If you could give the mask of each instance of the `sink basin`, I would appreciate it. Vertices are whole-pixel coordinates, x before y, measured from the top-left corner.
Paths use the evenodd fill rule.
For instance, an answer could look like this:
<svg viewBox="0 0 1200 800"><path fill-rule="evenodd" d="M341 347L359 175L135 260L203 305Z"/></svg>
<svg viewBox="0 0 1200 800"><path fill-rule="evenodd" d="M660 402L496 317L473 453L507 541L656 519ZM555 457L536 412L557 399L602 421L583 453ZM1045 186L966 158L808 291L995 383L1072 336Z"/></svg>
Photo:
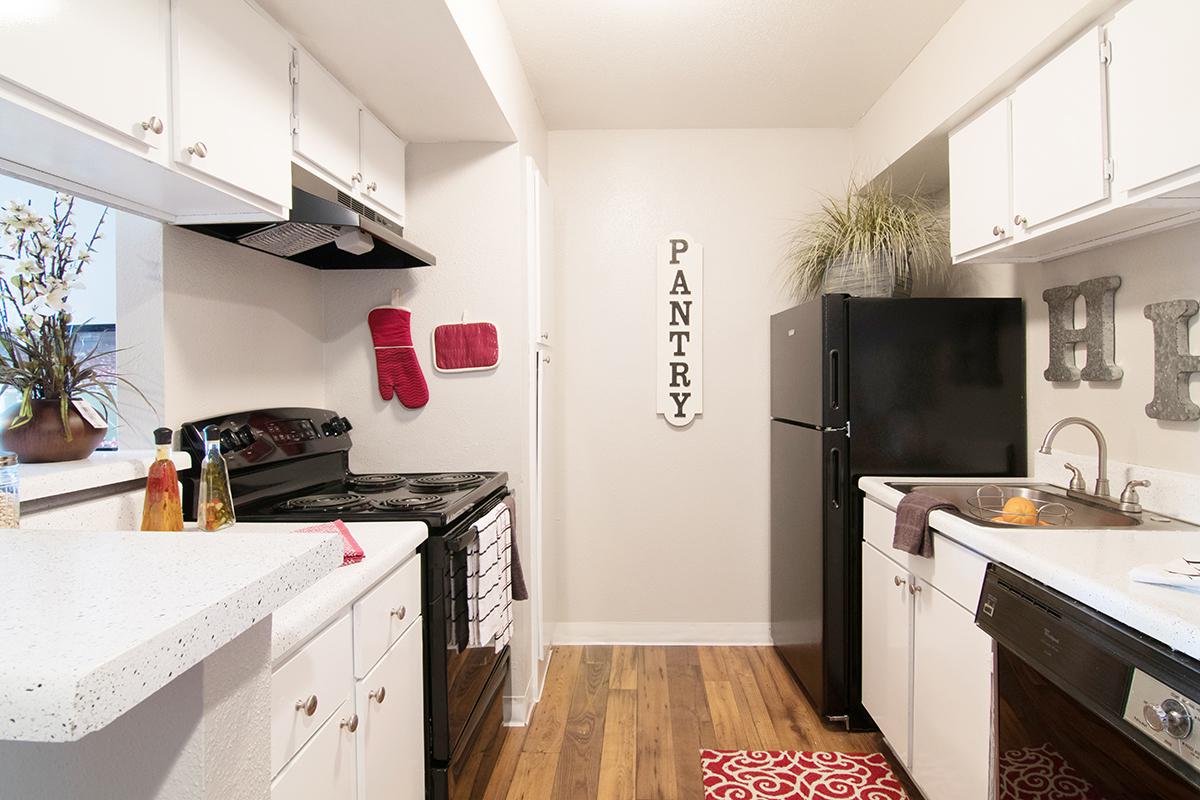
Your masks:
<svg viewBox="0 0 1200 800"><path fill-rule="evenodd" d="M1190 524L1148 511L1137 514L1129 514L1068 496L1066 490L1050 484L928 483L888 482L889 486L905 493L915 492L935 496L956 506L951 512L976 524L1002 529L1025 528L1040 530L1081 530L1137 528L1141 530L1171 530L1194 529ZM1042 527L994 521L1001 513L996 504L1003 505L1003 500L1015 496L1023 497L1046 509ZM999 495L997 488L1003 492L1003 499Z"/></svg>

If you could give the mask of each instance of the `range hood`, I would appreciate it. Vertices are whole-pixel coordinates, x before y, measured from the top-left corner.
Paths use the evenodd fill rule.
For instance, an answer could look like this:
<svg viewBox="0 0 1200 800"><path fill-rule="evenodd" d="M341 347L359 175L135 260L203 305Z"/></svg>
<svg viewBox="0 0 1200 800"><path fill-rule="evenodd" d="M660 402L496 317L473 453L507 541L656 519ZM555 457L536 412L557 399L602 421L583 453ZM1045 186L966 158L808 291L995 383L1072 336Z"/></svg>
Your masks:
<svg viewBox="0 0 1200 800"><path fill-rule="evenodd" d="M280 222L197 224L180 226L205 234L317 268L326 270L407 268L434 265L437 261L433 255L405 239L402 226L363 204L350 195L304 169L293 165L293 187L292 206L288 220Z"/></svg>

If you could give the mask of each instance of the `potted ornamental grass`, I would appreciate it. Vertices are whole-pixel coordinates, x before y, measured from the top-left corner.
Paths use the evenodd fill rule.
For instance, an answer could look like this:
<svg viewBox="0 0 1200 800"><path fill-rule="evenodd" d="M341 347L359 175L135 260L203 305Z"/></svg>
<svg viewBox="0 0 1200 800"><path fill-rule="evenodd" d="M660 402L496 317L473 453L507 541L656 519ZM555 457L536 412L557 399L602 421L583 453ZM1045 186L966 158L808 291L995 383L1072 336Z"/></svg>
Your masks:
<svg viewBox="0 0 1200 800"><path fill-rule="evenodd" d="M912 292L914 280L937 283L949 276L949 226L943 210L921 194L894 194L887 182L863 183L852 182L841 196L824 198L819 210L800 222L792 235L787 260L787 286L798 301L830 292L872 297L908 297Z"/></svg>
<svg viewBox="0 0 1200 800"><path fill-rule="evenodd" d="M81 347L79 326L73 323L70 294L83 288L81 278L95 252L107 214L106 209L89 235L81 238L74 225L75 197L57 193L48 217L38 214L29 202L11 201L0 215L0 386L17 400L0 421L0 442L24 463L73 460L89 457L106 435L108 415L117 409L113 390L119 382L142 394L116 374L112 366L115 351Z"/></svg>

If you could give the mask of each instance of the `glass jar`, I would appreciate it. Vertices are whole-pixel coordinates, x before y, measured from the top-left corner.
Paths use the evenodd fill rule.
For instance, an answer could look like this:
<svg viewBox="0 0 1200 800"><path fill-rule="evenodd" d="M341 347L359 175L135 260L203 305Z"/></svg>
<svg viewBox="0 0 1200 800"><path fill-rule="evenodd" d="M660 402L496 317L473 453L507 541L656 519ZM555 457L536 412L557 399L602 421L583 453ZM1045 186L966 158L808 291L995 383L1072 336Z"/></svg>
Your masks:
<svg viewBox="0 0 1200 800"><path fill-rule="evenodd" d="M13 529L19 528L20 510L18 462L17 456L13 453L6 451L0 451L0 528Z"/></svg>

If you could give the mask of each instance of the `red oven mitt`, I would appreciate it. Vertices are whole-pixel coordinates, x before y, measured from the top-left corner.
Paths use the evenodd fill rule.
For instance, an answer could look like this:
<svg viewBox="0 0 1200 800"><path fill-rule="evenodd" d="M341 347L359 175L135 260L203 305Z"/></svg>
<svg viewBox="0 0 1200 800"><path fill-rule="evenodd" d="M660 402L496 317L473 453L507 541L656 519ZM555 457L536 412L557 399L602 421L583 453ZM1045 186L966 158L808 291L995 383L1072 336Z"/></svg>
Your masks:
<svg viewBox="0 0 1200 800"><path fill-rule="evenodd" d="M406 408L415 409L425 406L429 399L428 387L413 346L411 334L411 311L405 307L381 306L371 310L368 315L368 322L374 342L380 395L385 400L391 400L394 392Z"/></svg>

